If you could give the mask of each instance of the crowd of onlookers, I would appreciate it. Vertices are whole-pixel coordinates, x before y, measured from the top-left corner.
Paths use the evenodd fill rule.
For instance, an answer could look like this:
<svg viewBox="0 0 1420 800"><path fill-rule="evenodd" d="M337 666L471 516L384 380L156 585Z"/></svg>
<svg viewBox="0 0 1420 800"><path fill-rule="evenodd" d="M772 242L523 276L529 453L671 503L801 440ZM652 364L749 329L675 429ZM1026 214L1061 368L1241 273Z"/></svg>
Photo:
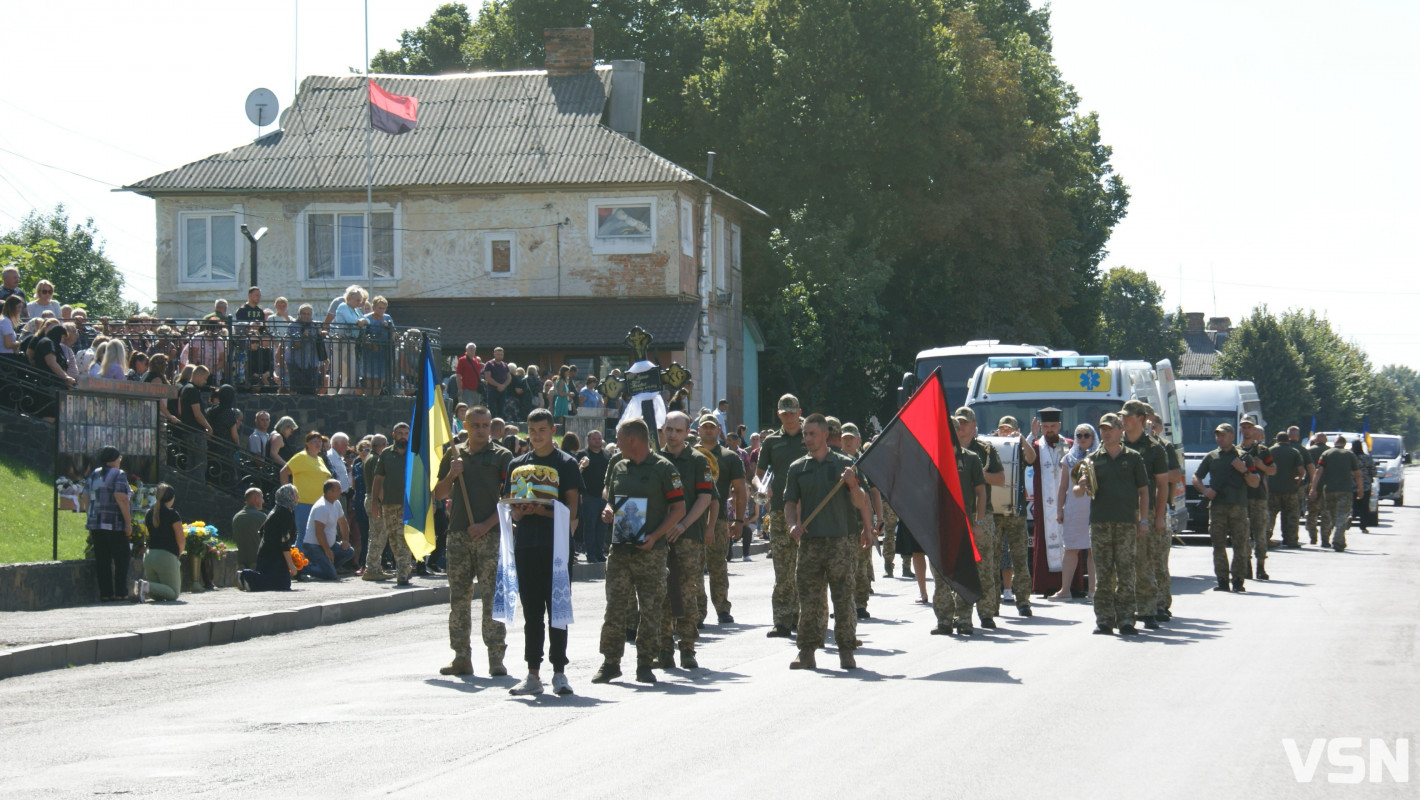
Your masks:
<svg viewBox="0 0 1420 800"><path fill-rule="evenodd" d="M309 303L293 310L284 296L263 309L261 289L252 286L245 303L230 312L226 299L215 300L213 310L200 319L158 318L142 313L123 319L103 317L91 323L86 310L60 303L48 281L39 281L33 303L18 287L18 269L5 269L4 288L0 290L0 359L9 358L30 365L53 386L73 387L81 375L118 380L176 382L187 368L207 367L211 386L228 384L241 391L292 394L411 394L416 390L423 333L416 329L397 329L388 311L388 301L354 285L332 300L320 317Z"/></svg>

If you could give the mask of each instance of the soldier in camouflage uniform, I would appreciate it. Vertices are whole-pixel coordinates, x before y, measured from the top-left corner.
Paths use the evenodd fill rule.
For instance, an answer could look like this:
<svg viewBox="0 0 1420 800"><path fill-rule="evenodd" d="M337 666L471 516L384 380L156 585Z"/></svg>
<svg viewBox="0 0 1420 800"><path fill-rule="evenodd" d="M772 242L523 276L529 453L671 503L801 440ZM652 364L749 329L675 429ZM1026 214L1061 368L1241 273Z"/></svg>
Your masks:
<svg viewBox="0 0 1420 800"><path fill-rule="evenodd" d="M482 638L488 653L490 675L497 676L508 674L502 660L506 649L504 624L491 618L500 543L497 504L512 456L511 452L491 440L491 412L483 406L476 406L466 411L464 427L468 434L467 442L450 447L442 456L433 493L436 500L450 499L447 551L447 575L450 592L449 630L451 648L456 652L453 662L440 670L443 675L473 675L471 660L471 606L475 575L477 579L482 609Z"/></svg>
<svg viewBox="0 0 1420 800"><path fill-rule="evenodd" d="M1153 524L1149 516L1150 479L1142 457L1137 452L1123 445L1123 422L1118 414L1108 413L1098 423L1102 446L1086 458L1092 466L1096 486L1090 509L1091 544L1096 568L1094 608L1097 626L1095 633L1109 635L1116 626L1122 636L1137 635L1134 622L1137 605L1134 589L1136 547L1138 541L1152 534ZM1087 488L1088 478L1082 474L1079 484Z"/></svg>
<svg viewBox="0 0 1420 800"><path fill-rule="evenodd" d="M1305 475L1305 451L1294 446L1288 433L1279 433L1270 451L1276 472L1268 479L1268 516L1267 529L1269 536L1280 514L1282 547L1289 548L1299 547L1299 512L1298 493Z"/></svg>
<svg viewBox="0 0 1420 800"><path fill-rule="evenodd" d="M707 459L687 441L691 420L684 412L669 412L662 430L664 455L675 467L681 477L685 502L689 508L684 518L675 524L668 536L668 562L673 563L681 602L681 613L675 615L669 594L663 602L658 652L658 665L662 670L676 667L673 652L676 636L680 640L681 666L686 669L698 668L694 646L698 638L699 606L703 602L705 562L705 536L708 514L719 498Z"/></svg>
<svg viewBox="0 0 1420 800"><path fill-rule="evenodd" d="M685 515L684 493L680 476L669 460L651 451L647 423L638 419L620 423L616 434L620 457L609 466L605 488L609 502L602 519L613 526L611 552L607 562L605 585L607 601L599 648L605 660L592 679L592 683L606 683L621 675L620 663L626 644L624 629L627 613L639 602L641 623L637 638L637 682L656 683L652 667L655 655L654 646L661 628L661 605L666 593L666 537ZM636 505L641 505L638 518L635 514ZM619 520L615 515L617 510L624 514Z"/></svg>
<svg viewBox="0 0 1420 800"><path fill-rule="evenodd" d="M1248 516L1252 558L1247 565L1246 576L1249 579L1268 580L1268 575L1265 568L1270 530L1267 524L1269 520L1267 481L1276 471L1271 452L1265 441L1265 433L1254 415L1246 415L1241 423L1243 438L1243 450L1251 458L1260 478L1258 485L1248 489Z"/></svg>
<svg viewBox="0 0 1420 800"><path fill-rule="evenodd" d="M1145 466L1149 501L1149 512L1145 519L1151 522L1149 532L1137 541L1135 550L1134 589L1137 616L1148 629L1156 629L1160 626L1157 617L1160 591L1156 565L1161 558L1158 551L1162 541L1161 537L1168 533L1168 502L1169 464L1164 444L1146 430L1146 423L1153 410L1146 402L1132 398L1124 404L1121 410L1124 435L1122 441L1124 446L1138 453Z"/></svg>
<svg viewBox="0 0 1420 800"><path fill-rule="evenodd" d="M413 568L413 559L404 535L403 517L406 485L405 467L408 448L409 424L401 422L393 428L394 444L383 451L374 460L374 482L369 493L373 496L370 538L366 569L375 568L378 572L380 559L387 544L395 555L397 572L396 578L399 585L408 585Z"/></svg>
<svg viewBox="0 0 1420 800"><path fill-rule="evenodd" d="M977 564L978 575L983 585L983 597L977 604L979 610L985 608L986 601L992 590L987 588L993 575L1000 575L994 560L984 555L995 551L994 529L985 521L990 519L987 483L982 461L977 451L959 446L956 452L956 462L962 498L971 521L971 530L976 550L981 557ZM970 603L951 589L934 565L932 572L934 583L933 605L937 624L931 633L940 635L954 632L967 637L974 633ZM953 421L959 434L959 441L965 440L967 431L974 435L974 415L968 417L959 409ZM995 628L994 615L980 611L984 627ZM993 448L988 451L988 458L997 454ZM1002 467L997 456L996 466L999 471ZM999 590L995 590L997 601L999 607Z"/></svg>
<svg viewBox="0 0 1420 800"><path fill-rule="evenodd" d="M741 537L748 493L746 489L744 464L736 452L725 447L720 440L719 420L711 413L701 417L698 425L702 442L710 449L718 466L715 486L720 499L712 513L715 517L712 536L707 530L705 553L708 574L710 600L716 611L719 625L734 623L728 598L729 577L727 560L732 543ZM700 620L706 619L708 611L704 590L700 594ZM726 508L725 500L729 501L728 514L722 513Z"/></svg>
<svg viewBox="0 0 1420 800"><path fill-rule="evenodd" d="M861 548L859 556L859 566L855 581L855 592L854 596L858 619L862 620L870 618L867 607L870 596L873 577L872 546ZM861 434L856 424L850 422L842 424L841 433L844 454L855 461L860 458ZM871 518L879 525L883 515L881 495L877 489L873 487L866 477L858 473L859 485L865 490L870 506Z"/></svg>
<svg viewBox="0 0 1420 800"><path fill-rule="evenodd" d="M985 502L985 515L976 515L975 502L963 483L963 498L972 521L971 531L979 554L994 553L1000 548L989 485L1005 485L1005 471L998 452L993 445L977 437L976 414L968 407L960 407L955 413L953 421L963 448L975 455L982 475L982 492ZM983 628L993 629L997 627L994 619L1000 611L1000 570L979 568L989 560L983 555L978 571L982 585L982 597L975 603ZM962 615L944 616L944 609L951 611L962 605L962 599L949 589L938 573L934 570L934 606L937 610L938 627L933 633L949 633L944 627L951 618L959 631L968 636L973 632L970 612L965 614L964 625Z"/></svg>
<svg viewBox="0 0 1420 800"><path fill-rule="evenodd" d="M879 534L882 538L882 553L884 564L884 577L892 577L896 540L896 530L899 518L885 497L882 502L882 515L878 521L878 528Z"/></svg>
<svg viewBox="0 0 1420 800"><path fill-rule="evenodd" d="M1218 581L1217 591L1245 591L1245 569L1248 559L1249 532L1246 489L1257 485L1261 481L1248 456L1234 446L1235 431L1230 423L1222 423L1215 428L1215 438L1219 447L1206 455L1195 472L1192 483L1202 496L1209 500L1209 531L1214 553L1215 575ZM1228 553L1229 546L1232 550L1232 562L1230 567ZM1208 476L1209 483L1206 487L1202 481L1203 476Z"/></svg>
<svg viewBox="0 0 1420 800"><path fill-rule="evenodd" d="M1333 447L1324 451L1318 458L1316 471L1310 489L1309 498L1313 504L1321 503L1323 510L1323 525L1321 529L1321 547L1331 546L1337 552L1345 551L1346 543L1345 535L1349 522L1353 498L1360 500L1363 496L1364 478L1359 460L1353 452L1345 447L1346 441L1344 437L1338 436Z"/></svg>
<svg viewBox="0 0 1420 800"><path fill-rule="evenodd" d="M1169 561L1173 543L1173 534L1166 517L1164 529L1159 538L1159 557L1155 564L1156 585L1158 592L1158 600L1155 615L1156 619L1162 622L1171 620L1171 574L1169 568ZM1171 505L1174 496L1174 485L1182 485L1183 459L1178 447L1172 442L1163 438L1165 431L1161 420L1156 414L1151 417L1152 432L1163 444L1168 461L1169 471L1169 486L1165 496Z"/></svg>
<svg viewBox="0 0 1420 800"><path fill-rule="evenodd" d="M1290 426L1287 430L1287 435L1290 445L1299 455L1305 472L1296 491L1299 527L1308 507L1307 496L1312 478L1315 470L1316 456L1302 439L1299 426ZM1295 546L1300 548L1299 536L1295 542Z"/></svg>
<svg viewBox="0 0 1420 800"><path fill-rule="evenodd" d="M784 495L786 519L790 525L790 534L799 544L796 581L799 609L798 657L790 664L790 669L815 669L815 652L825 645L827 625L826 591L831 597L835 620L834 633L842 669L856 669L854 651L858 646L853 592L858 566L858 549L871 543L871 522L866 495L858 483L852 459L827 447L828 427L823 415L813 414L806 419L802 429L807 455L794 461L787 473ZM834 492L840 480L844 485Z"/></svg>
<svg viewBox="0 0 1420 800"><path fill-rule="evenodd" d="M800 611L795 583L795 575L799 542L790 536L784 512L785 482L790 465L806 454L798 399L790 394L784 394L779 400L777 409L782 428L763 438L755 475L761 479L767 472L773 472L770 487L770 510L768 522L771 558L774 563L775 582L771 599L774 626L766 635L771 638L788 638L797 625Z"/></svg>
<svg viewBox="0 0 1420 800"><path fill-rule="evenodd" d="M1310 543L1314 545L1318 544L1318 531L1324 531L1321 546L1325 547L1329 546L1326 540L1332 527L1330 512L1325 506L1320 497L1314 500L1308 495L1307 502L1306 527L1309 534ZM1309 490L1319 469L1317 465L1322 455L1329 447L1324 434L1318 431L1313 437L1310 445L1304 448L1309 456L1308 461L1310 466L1307 484Z"/></svg>

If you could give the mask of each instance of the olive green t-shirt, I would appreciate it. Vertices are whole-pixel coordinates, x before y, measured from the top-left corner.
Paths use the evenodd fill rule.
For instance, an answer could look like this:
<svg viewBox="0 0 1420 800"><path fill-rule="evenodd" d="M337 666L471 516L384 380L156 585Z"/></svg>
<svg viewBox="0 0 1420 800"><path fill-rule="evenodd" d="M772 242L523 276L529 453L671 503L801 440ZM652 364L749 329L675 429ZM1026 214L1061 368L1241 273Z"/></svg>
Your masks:
<svg viewBox="0 0 1420 800"><path fill-rule="evenodd" d="M615 516L612 527L612 543L614 547L631 547L661 525L673 503L685 501L681 478L673 464L660 453L651 452L640 464L624 457L615 459L608 469L606 487ZM653 545L656 550L668 546L663 536Z"/></svg>
<svg viewBox="0 0 1420 800"><path fill-rule="evenodd" d="M1258 442L1244 450L1251 458L1254 468L1259 464L1271 466L1274 462L1271 451L1263 442ZM1268 493L1269 476L1264 475L1258 470L1261 479L1257 487L1247 487L1247 495L1249 500L1267 499Z"/></svg>
<svg viewBox="0 0 1420 800"><path fill-rule="evenodd" d="M697 499L704 494L709 494L712 498L712 506L718 494L707 460L704 455L687 443L678 455L672 455L667 449L661 453L673 464L681 478L686 506L686 514L690 513ZM708 514L708 510L686 527L680 538L703 542Z"/></svg>
<svg viewBox="0 0 1420 800"><path fill-rule="evenodd" d="M1124 446L1138 453L1145 467L1148 483L1149 509L1151 513L1156 512L1156 478L1160 475L1166 475L1169 470L1169 465L1167 453L1162 442L1151 434L1145 432L1137 441L1129 441L1127 434L1121 439Z"/></svg>
<svg viewBox="0 0 1420 800"><path fill-rule="evenodd" d="M976 437L966 448L977 457L984 474L993 474L1004 473L1004 468L996 448L990 443ZM993 509L989 487L986 494L986 507L987 513L991 513ZM974 512L973 499L963 496L968 508L969 516Z"/></svg>
<svg viewBox="0 0 1420 800"><path fill-rule="evenodd" d="M374 476L383 476L381 505L403 505L405 501L406 479L406 458L408 450L400 451L392 445L386 447L375 459Z"/></svg>
<svg viewBox="0 0 1420 800"><path fill-rule="evenodd" d="M718 474L716 480L716 489L721 501L729 501L731 494L731 485L734 480L746 478L745 467L744 463L736 452L721 445L717 445L712 449L718 465Z"/></svg>
<svg viewBox="0 0 1420 800"><path fill-rule="evenodd" d="M1235 459L1241 458L1249 471L1255 471L1248 455L1234 447L1225 452L1220 449L1215 449L1206 455L1195 472L1195 476L1201 478L1208 477L1208 487L1218 494L1209 502L1220 505L1247 505L1246 481L1244 475L1233 468L1232 463Z"/></svg>
<svg viewBox="0 0 1420 800"><path fill-rule="evenodd" d="M1325 492L1356 492L1353 472L1361 470L1359 460L1351 450L1333 447L1324 451L1318 460L1318 468L1324 469L1321 487Z"/></svg>
<svg viewBox="0 0 1420 800"><path fill-rule="evenodd" d="M964 507L967 517L974 522L976 518L976 487L986 485L984 476L986 471L978 454L971 449L958 447L956 455L957 469ZM988 489L986 510L990 513L989 491ZM997 463L998 471L1003 471L998 458ZM995 448L990 448L991 455L996 455Z"/></svg>
<svg viewBox="0 0 1420 800"><path fill-rule="evenodd" d="M496 513L503 484L507 477L509 465L513 457L510 451L496 443L492 442L476 453L470 453L466 445L457 445L445 451L441 459L437 475L439 481L446 479L455 457L462 457L464 464L462 478L463 490L473 514L474 520L467 519L464 500L460 496L459 481L455 481L450 494L448 511L450 530L464 530L472 524L485 520Z"/></svg>
<svg viewBox="0 0 1420 800"><path fill-rule="evenodd" d="M1105 447L1101 447L1088 457L1092 461L1096 482L1096 491L1090 507L1090 523L1116 522L1133 523L1139 521L1138 489L1150 487L1150 478L1143 458L1137 451L1123 445L1117 454L1111 457Z"/></svg>
<svg viewBox="0 0 1420 800"><path fill-rule="evenodd" d="M1278 443L1269 448L1273 463L1276 468L1276 474L1267 477L1268 488L1271 493L1276 494L1295 492L1298 487L1298 468L1304 466L1304 457L1297 447L1290 443Z"/></svg>
<svg viewBox="0 0 1420 800"><path fill-rule="evenodd" d="M809 517L838 482L845 468L853 465L853 460L845 455L829 450L821 461L806 454L794 461L785 472L784 502L798 503L801 523ZM851 493L845 487L838 490L813 520L806 527L804 538L850 537L858 532L861 521L851 499Z"/></svg>
<svg viewBox="0 0 1420 800"><path fill-rule="evenodd" d="M768 435L762 442L757 466L773 473L770 489L770 511L782 511L785 503L784 495L788 470L796 460L807 455L807 451L803 441L802 426L797 433L789 435L782 428Z"/></svg>

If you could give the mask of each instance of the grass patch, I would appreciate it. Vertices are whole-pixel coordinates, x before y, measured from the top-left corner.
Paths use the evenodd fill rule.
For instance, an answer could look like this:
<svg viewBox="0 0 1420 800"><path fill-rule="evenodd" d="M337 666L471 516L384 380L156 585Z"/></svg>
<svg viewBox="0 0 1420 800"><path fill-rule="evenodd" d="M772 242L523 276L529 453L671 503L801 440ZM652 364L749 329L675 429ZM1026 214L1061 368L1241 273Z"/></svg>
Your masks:
<svg viewBox="0 0 1420 800"><path fill-rule="evenodd" d="M32 469L15 461L0 457L0 484L5 488L0 494L0 519L5 520L4 533L0 535L0 563L50 561L53 554L52 533L53 485L48 473ZM60 510L59 517L59 560L83 559L87 541L86 514Z"/></svg>

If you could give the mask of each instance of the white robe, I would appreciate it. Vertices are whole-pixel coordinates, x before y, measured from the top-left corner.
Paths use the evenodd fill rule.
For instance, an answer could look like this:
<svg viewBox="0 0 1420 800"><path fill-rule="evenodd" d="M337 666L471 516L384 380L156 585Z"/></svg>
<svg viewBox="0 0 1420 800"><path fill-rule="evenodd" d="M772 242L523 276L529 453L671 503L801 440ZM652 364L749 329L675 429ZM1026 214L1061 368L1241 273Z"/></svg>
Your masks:
<svg viewBox="0 0 1420 800"><path fill-rule="evenodd" d="M1055 447L1048 446L1044 435L1034 441L1039 457L1036 467L1042 488L1039 498L1043 516L1043 529L1046 548L1047 565L1051 572L1058 573L1063 569L1063 527L1059 520L1059 507L1058 488L1060 484L1063 458L1068 451L1066 440L1062 436Z"/></svg>

